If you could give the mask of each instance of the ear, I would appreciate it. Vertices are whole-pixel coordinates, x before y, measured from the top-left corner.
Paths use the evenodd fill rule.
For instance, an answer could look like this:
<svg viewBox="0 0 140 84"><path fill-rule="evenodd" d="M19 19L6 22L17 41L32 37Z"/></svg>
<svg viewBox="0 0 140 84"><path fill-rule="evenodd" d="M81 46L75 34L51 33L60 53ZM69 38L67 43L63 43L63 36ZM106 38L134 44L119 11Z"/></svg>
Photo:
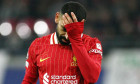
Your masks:
<svg viewBox="0 0 140 84"><path fill-rule="evenodd" d="M59 18L60 14L59 12L56 12L55 19L55 23L58 23L59 22Z"/></svg>

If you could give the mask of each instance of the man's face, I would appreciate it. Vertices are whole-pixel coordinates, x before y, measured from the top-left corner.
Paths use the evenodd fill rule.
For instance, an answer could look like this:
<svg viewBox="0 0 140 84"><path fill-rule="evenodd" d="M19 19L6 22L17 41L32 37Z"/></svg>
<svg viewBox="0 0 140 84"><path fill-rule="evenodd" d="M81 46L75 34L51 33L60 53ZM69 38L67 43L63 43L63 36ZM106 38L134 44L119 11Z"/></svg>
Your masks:
<svg viewBox="0 0 140 84"><path fill-rule="evenodd" d="M57 27L56 32L57 38L60 44L65 45L69 45L70 43L70 41L69 41L67 33L65 28L63 24L61 23L63 22L62 15L61 14L57 12L56 14L55 21L57 23Z"/></svg>

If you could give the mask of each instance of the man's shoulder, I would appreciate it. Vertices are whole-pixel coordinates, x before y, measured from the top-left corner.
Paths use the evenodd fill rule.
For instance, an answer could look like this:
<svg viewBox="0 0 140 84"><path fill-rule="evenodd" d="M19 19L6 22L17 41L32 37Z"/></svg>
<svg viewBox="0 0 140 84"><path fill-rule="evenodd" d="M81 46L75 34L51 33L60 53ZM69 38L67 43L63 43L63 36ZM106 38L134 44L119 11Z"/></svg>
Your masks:
<svg viewBox="0 0 140 84"><path fill-rule="evenodd" d="M31 43L36 46L36 45L40 45L49 44L50 42L50 40L51 34L41 37L35 39L35 40Z"/></svg>
<svg viewBox="0 0 140 84"><path fill-rule="evenodd" d="M94 43L99 42L100 42L98 38L96 37L92 37L88 35L84 34L83 35L82 40L85 42L96 42Z"/></svg>
<svg viewBox="0 0 140 84"><path fill-rule="evenodd" d="M84 34L82 38L84 44L87 50L90 51L92 49L98 49L102 51L102 47L101 43L97 37L91 37L88 35Z"/></svg>

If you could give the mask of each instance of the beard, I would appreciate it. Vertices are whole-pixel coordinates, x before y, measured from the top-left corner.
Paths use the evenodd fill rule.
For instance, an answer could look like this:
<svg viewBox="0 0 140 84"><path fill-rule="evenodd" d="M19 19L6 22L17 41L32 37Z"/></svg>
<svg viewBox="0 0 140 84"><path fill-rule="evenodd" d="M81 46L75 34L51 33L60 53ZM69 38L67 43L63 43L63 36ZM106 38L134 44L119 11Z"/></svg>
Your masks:
<svg viewBox="0 0 140 84"><path fill-rule="evenodd" d="M66 36L61 36L57 30L56 31L56 35L58 40L60 44L65 45L69 45L70 43L70 41L69 40L64 37Z"/></svg>

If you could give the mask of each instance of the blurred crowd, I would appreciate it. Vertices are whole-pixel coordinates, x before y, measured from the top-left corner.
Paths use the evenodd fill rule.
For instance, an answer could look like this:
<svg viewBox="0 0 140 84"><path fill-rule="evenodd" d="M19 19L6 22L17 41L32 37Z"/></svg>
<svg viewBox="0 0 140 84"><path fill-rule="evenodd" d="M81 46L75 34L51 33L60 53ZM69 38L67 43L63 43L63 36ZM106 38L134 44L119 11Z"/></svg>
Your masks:
<svg viewBox="0 0 140 84"><path fill-rule="evenodd" d="M65 2L70 1L76 1L81 3L86 7L87 11L87 19L85 25L84 33L89 35L93 37L98 37L101 41L103 45L104 53L105 54L111 49L115 47L116 48L122 47L125 48L140 47L140 0L0 0L0 24L4 21L9 21L15 25L17 23L23 21L25 21L32 25L33 22L38 19L43 19L49 21L49 22L51 33L55 31L56 25L54 22L54 17L56 12L60 10L61 7ZM19 38L14 31L10 35L5 37L0 35L0 49L5 49L10 52L9 53L13 55L18 54L25 54L27 51L30 44L37 36L33 31L31 38L24 40Z"/></svg>

